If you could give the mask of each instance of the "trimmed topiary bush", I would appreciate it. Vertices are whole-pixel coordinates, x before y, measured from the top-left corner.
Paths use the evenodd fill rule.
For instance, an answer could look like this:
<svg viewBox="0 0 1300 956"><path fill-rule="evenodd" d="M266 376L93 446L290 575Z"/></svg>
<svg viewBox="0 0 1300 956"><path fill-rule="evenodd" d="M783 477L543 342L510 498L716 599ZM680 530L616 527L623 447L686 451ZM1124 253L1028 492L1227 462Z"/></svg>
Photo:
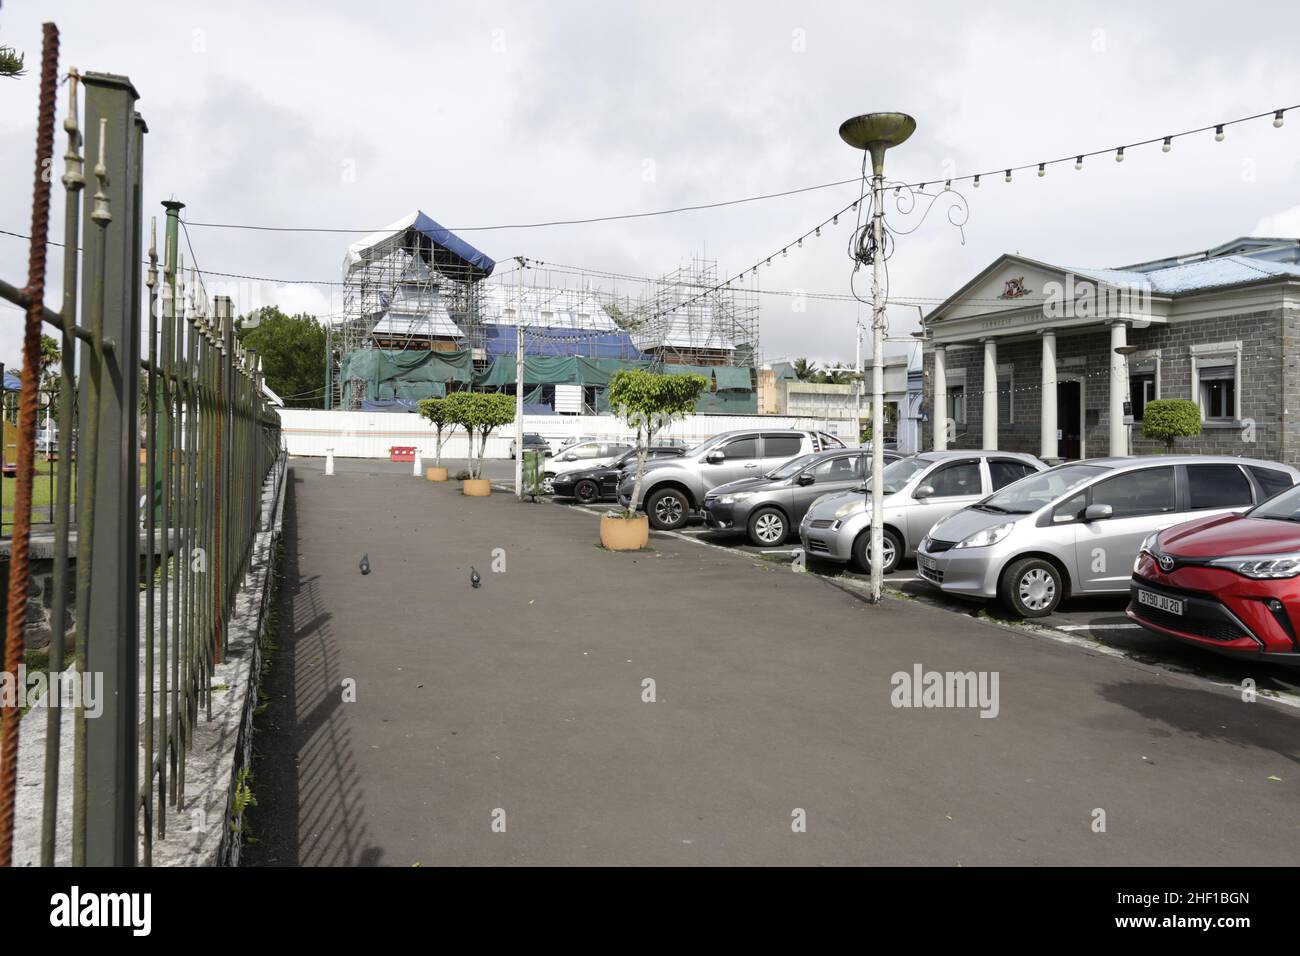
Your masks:
<svg viewBox="0 0 1300 956"><path fill-rule="evenodd" d="M1182 399L1161 399L1147 402L1143 411L1142 436L1165 441L1168 453L1173 453L1176 439L1180 437L1192 437L1200 435L1202 431L1200 410L1194 401Z"/></svg>

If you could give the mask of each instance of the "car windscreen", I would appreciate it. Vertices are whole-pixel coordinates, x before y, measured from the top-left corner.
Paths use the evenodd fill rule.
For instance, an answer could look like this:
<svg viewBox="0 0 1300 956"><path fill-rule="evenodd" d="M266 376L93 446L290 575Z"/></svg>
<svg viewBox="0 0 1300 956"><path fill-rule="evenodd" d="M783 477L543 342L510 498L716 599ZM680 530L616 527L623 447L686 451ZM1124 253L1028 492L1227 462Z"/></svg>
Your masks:
<svg viewBox="0 0 1300 956"><path fill-rule="evenodd" d="M692 457L705 452L729 437L724 434L706 440L687 450L684 456Z"/></svg>
<svg viewBox="0 0 1300 956"><path fill-rule="evenodd" d="M795 458L773 470L766 473L765 477L769 479L782 479L789 478L796 474L812 461L817 456L810 453Z"/></svg>
<svg viewBox="0 0 1300 956"><path fill-rule="evenodd" d="M1081 484L1104 473L1107 469L1092 465L1074 464L1061 466L1027 476L1003 488L974 507L979 510L1009 514L1029 514L1058 499Z"/></svg>
<svg viewBox="0 0 1300 956"><path fill-rule="evenodd" d="M1246 513L1249 517L1281 520L1300 521L1300 486L1296 486L1290 490L1277 494Z"/></svg>
<svg viewBox="0 0 1300 956"><path fill-rule="evenodd" d="M910 457L895 461L887 465L883 471L883 490L885 494L894 494L901 490L916 474L934 464L932 461L916 457ZM866 490L870 485L870 479L863 485L857 490Z"/></svg>

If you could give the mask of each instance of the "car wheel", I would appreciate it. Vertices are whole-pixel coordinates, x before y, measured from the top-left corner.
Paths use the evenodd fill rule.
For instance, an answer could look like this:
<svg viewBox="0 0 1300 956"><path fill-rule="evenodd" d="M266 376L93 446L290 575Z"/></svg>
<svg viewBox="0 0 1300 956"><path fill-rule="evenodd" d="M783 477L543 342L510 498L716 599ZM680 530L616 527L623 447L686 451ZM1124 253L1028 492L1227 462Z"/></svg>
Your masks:
<svg viewBox="0 0 1300 956"><path fill-rule="evenodd" d="M589 479L583 479L576 483L574 490L574 496L577 501L585 504L594 502L598 499L599 495L598 487L595 482Z"/></svg>
<svg viewBox="0 0 1300 956"><path fill-rule="evenodd" d="M882 574L888 574L896 570L901 560L903 548L901 540L896 533L888 528L884 528L882 541L883 563ZM854 541L853 552L854 564L864 572L870 571L870 529L868 528Z"/></svg>
<svg viewBox="0 0 1300 956"><path fill-rule="evenodd" d="M554 494L554 488L553 481L555 476L554 473L548 472L544 474L542 485L542 490L543 494L550 495Z"/></svg>
<svg viewBox="0 0 1300 956"><path fill-rule="evenodd" d="M1013 613L1026 618L1044 617L1056 609L1063 594L1064 584L1060 571L1051 563L1040 558L1027 558L1012 563L1003 573L999 588L1000 598L1005 607Z"/></svg>
<svg viewBox="0 0 1300 956"><path fill-rule="evenodd" d="M685 524L688 516L689 506L683 493L672 488L655 491L646 500L645 510L651 526L658 530L675 530Z"/></svg>
<svg viewBox="0 0 1300 956"><path fill-rule="evenodd" d="M766 507L757 510L749 519L747 526L748 537L752 544L762 547L769 547L781 544L786 538L788 531L787 518L778 508Z"/></svg>

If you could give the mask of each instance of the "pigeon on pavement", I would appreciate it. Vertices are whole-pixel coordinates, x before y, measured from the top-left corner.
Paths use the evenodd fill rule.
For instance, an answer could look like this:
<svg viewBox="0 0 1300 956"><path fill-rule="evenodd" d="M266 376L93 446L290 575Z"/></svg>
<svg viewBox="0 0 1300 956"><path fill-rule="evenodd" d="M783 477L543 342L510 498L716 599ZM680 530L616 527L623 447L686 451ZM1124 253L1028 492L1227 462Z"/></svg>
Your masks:
<svg viewBox="0 0 1300 956"><path fill-rule="evenodd" d="M472 587L476 588L480 588L481 578L477 571L471 565L471 576L470 576Z"/></svg>
<svg viewBox="0 0 1300 956"><path fill-rule="evenodd" d="M359 567L362 575L368 575L370 572L370 566L368 558L368 553L365 553L360 560Z"/></svg>

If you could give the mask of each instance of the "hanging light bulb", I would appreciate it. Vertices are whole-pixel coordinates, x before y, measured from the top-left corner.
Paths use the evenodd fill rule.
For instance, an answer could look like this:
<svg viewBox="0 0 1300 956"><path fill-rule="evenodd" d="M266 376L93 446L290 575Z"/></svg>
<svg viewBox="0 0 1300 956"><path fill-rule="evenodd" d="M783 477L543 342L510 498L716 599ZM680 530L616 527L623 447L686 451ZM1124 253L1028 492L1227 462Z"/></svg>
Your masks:
<svg viewBox="0 0 1300 956"><path fill-rule="evenodd" d="M1274 113L1273 126L1276 128L1281 128L1284 123L1284 110L1279 109Z"/></svg>
<svg viewBox="0 0 1300 956"><path fill-rule="evenodd" d="M1217 142L1221 142L1225 139L1224 126L1221 124L1216 126L1215 139Z"/></svg>
<svg viewBox="0 0 1300 956"><path fill-rule="evenodd" d="M978 188L980 184L980 175L976 174L974 178L973 184L975 188Z"/></svg>
<svg viewBox="0 0 1300 956"><path fill-rule="evenodd" d="M1124 147L1120 146L1117 150L1115 158L1116 162L1124 162Z"/></svg>
<svg viewBox="0 0 1300 956"><path fill-rule="evenodd" d="M820 226L818 226L815 230L815 237L820 237L821 235Z"/></svg>
<svg viewBox="0 0 1300 956"><path fill-rule="evenodd" d="M901 187L902 186L896 186L894 190L894 194L896 197L900 195Z"/></svg>
<svg viewBox="0 0 1300 956"><path fill-rule="evenodd" d="M784 257L788 257L788 246L787 248L783 248L782 252L782 256Z"/></svg>
<svg viewBox="0 0 1300 956"><path fill-rule="evenodd" d="M1045 163L1040 163L1038 167L1038 177L1045 177Z"/></svg>
<svg viewBox="0 0 1300 956"><path fill-rule="evenodd" d="M1083 156L1081 155L1076 157L1076 161L1075 166L1076 171L1081 171L1083 167Z"/></svg>
<svg viewBox="0 0 1300 956"><path fill-rule="evenodd" d="M951 189L951 180L947 180L945 183L945 191L947 191Z"/></svg>
<svg viewBox="0 0 1300 956"><path fill-rule="evenodd" d="M838 225L838 216L837 214L833 217L832 221L832 225Z"/></svg>
<svg viewBox="0 0 1300 956"><path fill-rule="evenodd" d="M919 189L923 192L927 184L923 182L923 183L920 184Z"/></svg>
<svg viewBox="0 0 1300 956"><path fill-rule="evenodd" d="M1162 151L1167 153L1171 151L1172 146L1171 142L1172 138L1171 136L1166 136L1163 141L1162 147Z"/></svg>
<svg viewBox="0 0 1300 956"><path fill-rule="evenodd" d="M803 239L802 237L798 239L797 243L797 247L801 248L803 243Z"/></svg>
<svg viewBox="0 0 1300 956"><path fill-rule="evenodd" d="M1010 169L1005 170L1005 182L1010 183L1012 180L1012 174Z"/></svg>

